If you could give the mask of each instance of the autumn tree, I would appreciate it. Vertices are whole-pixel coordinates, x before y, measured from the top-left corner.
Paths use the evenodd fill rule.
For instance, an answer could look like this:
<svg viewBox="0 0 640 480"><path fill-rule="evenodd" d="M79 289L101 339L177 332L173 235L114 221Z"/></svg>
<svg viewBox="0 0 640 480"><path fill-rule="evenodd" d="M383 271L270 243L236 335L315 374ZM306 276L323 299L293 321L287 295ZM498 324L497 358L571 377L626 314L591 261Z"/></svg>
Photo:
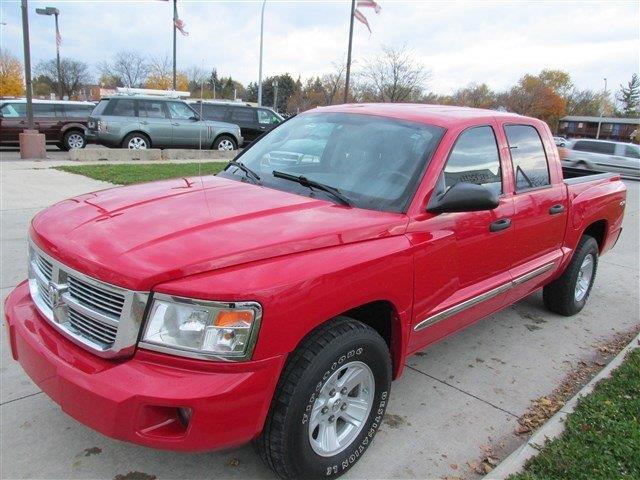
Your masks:
<svg viewBox="0 0 640 480"><path fill-rule="evenodd" d="M145 83L145 88L163 90L173 90L173 75L172 64L168 56L151 57L148 64L148 74ZM189 81L187 75L182 72L177 72L176 79L176 90L181 91L187 91L189 86Z"/></svg>
<svg viewBox="0 0 640 480"><path fill-rule="evenodd" d="M7 50L0 49L0 97L6 96L12 97L23 96L25 89L23 79L23 66L19 59L13 55Z"/></svg>
<svg viewBox="0 0 640 480"><path fill-rule="evenodd" d="M631 79L626 86L620 84L620 90L616 98L621 103L622 107L621 114L628 118L638 118L640 115L640 79L638 75L634 73Z"/></svg>
<svg viewBox="0 0 640 480"><path fill-rule="evenodd" d="M143 85L149 70L149 66L147 61L144 57L137 53L132 51L120 51L115 54L110 61L104 61L97 66L102 76L105 76L113 81L114 77L118 79L116 84L124 87L133 88Z"/></svg>
<svg viewBox="0 0 640 480"><path fill-rule="evenodd" d="M421 96L430 76L422 64L415 60L410 52L403 48L397 49L387 46L382 46L382 54L372 58L367 61L358 75L359 83L357 89L363 101L396 102L403 102L412 101Z"/></svg>
<svg viewBox="0 0 640 480"><path fill-rule="evenodd" d="M598 116L601 112L606 115L610 115L613 110L613 105L608 96L601 92L597 92L587 89L583 90L573 89L566 98L566 115Z"/></svg>
<svg viewBox="0 0 640 480"><path fill-rule="evenodd" d="M60 64L60 77L61 85L58 85L58 71L55 59L39 62L36 67L35 71L40 77L50 85L54 86L53 90L57 92L61 91L63 96L71 98L85 85L91 82L91 78L88 65L83 62L68 58L62 58Z"/></svg>

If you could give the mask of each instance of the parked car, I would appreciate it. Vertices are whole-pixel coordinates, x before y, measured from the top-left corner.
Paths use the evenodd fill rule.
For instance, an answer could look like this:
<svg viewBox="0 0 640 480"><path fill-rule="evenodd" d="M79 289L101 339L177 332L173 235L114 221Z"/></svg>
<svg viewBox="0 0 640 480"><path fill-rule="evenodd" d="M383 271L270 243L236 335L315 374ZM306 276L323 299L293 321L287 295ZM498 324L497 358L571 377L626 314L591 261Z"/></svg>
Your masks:
<svg viewBox="0 0 640 480"><path fill-rule="evenodd" d="M4 302L12 355L41 389L78 421L111 437L151 447L187 451L226 448L254 440L262 459L282 478L338 477L354 465L372 443L389 402L391 380L401 377L408 356L541 289L547 309L567 317L582 311L593 287L599 258L614 246L620 235L627 191L619 176L567 169L565 179L548 125L537 119L493 111L422 105L336 105L304 112L273 130L241 153L222 173L195 181L176 179L104 190L59 203L35 215L30 228L29 280L18 285ZM293 153L289 162L281 161L281 151Z"/></svg>
<svg viewBox="0 0 640 480"><path fill-rule="evenodd" d="M167 96L143 95L117 95L103 98L91 113L88 123L88 138L97 143L107 146L133 149L162 148L195 148L225 150L236 150L243 140L240 130L237 125L215 121L203 120L191 106L181 99Z"/></svg>
<svg viewBox="0 0 640 480"><path fill-rule="evenodd" d="M584 139L578 139L561 151L562 165L567 166L581 168L594 171L614 172L629 176L640 177L640 147L634 144L604 140Z"/></svg>
<svg viewBox="0 0 640 480"><path fill-rule="evenodd" d="M255 107L249 104L236 102L230 102L208 101L194 101L190 102L194 109L202 113L203 118L210 120L222 121L235 124L240 127L245 144L249 144L265 133L271 130L284 121L283 117L271 109L264 107Z"/></svg>
<svg viewBox="0 0 640 480"><path fill-rule="evenodd" d="M554 136L553 138L556 145L556 146L560 147L564 147L568 145L569 144L569 140L566 139L566 138L558 136Z"/></svg>
<svg viewBox="0 0 640 480"><path fill-rule="evenodd" d="M34 126L40 133L44 133L47 144L53 144L64 150L78 149L86 147L85 129L89 115L96 104L90 102L68 101L53 101L33 100L33 106ZM12 99L10 100L0 100L0 143L6 146L19 145L19 133L27 128L26 99Z"/></svg>

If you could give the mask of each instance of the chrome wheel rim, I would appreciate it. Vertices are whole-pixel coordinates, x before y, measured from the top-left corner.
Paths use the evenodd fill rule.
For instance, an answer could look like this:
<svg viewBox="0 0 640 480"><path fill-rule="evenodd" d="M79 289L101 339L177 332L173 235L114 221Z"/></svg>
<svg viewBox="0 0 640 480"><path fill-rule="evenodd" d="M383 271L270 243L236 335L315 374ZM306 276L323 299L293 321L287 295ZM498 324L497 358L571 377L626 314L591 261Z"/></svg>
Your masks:
<svg viewBox="0 0 640 480"><path fill-rule="evenodd" d="M132 137L128 143L128 148L131 149L145 149L147 148L147 144L145 139L140 137Z"/></svg>
<svg viewBox="0 0 640 480"><path fill-rule="evenodd" d="M346 449L357 437L364 427L372 407L375 391L375 381L372 371L365 363L354 361L339 367L326 381L322 386L312 408L309 421L309 441L314 452L323 457L331 457Z"/></svg>
<svg viewBox="0 0 640 480"><path fill-rule="evenodd" d="M232 141L227 139L224 139L219 142L218 146L218 150L223 150L227 151L229 150L233 150L234 148Z"/></svg>
<svg viewBox="0 0 640 480"><path fill-rule="evenodd" d="M575 300L578 302L584 299L589 289L594 269L594 258L592 254L588 254L583 260L583 261L578 272L578 276L575 289Z"/></svg>
<svg viewBox="0 0 640 480"><path fill-rule="evenodd" d="M79 149L83 148L84 144L84 139L80 134L74 133L70 135L69 136L67 142L68 142L68 146L72 149Z"/></svg>

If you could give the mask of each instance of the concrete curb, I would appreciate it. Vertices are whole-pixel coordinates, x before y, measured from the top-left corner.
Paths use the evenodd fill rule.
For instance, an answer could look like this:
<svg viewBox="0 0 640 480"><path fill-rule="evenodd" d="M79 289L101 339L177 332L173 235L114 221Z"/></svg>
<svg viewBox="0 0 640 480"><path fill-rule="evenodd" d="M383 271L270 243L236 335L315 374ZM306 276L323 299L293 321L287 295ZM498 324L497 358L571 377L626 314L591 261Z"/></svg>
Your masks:
<svg viewBox="0 0 640 480"><path fill-rule="evenodd" d="M228 151L184 149L146 149L142 150L115 148L92 148L88 149L69 150L69 157L71 161L81 162L137 161L186 160L201 161L227 161L236 157L240 150Z"/></svg>
<svg viewBox="0 0 640 480"><path fill-rule="evenodd" d="M565 427L564 423L569 414L573 412L581 398L591 393L600 381L611 376L612 372L620 366L629 352L640 347L640 333L602 370L573 397L553 416L530 437L527 442L514 451L493 470L482 479L485 480L501 480L521 471L528 460L539 454L541 449L547 441L557 438L564 432Z"/></svg>

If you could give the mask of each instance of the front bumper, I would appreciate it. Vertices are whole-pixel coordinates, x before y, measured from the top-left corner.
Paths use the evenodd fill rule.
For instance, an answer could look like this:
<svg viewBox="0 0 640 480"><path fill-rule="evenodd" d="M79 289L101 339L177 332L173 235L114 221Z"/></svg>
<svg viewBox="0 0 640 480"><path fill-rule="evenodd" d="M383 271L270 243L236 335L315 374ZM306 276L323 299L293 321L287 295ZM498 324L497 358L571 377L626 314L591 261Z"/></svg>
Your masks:
<svg viewBox="0 0 640 480"><path fill-rule="evenodd" d="M285 357L276 357L265 360L239 363L218 363L186 359L140 350L129 360L112 361L99 358L62 337L39 314L29 294L28 285L24 281L5 300L5 316L8 327L12 354L35 383L70 416L107 436L155 448L186 451L200 451L232 447L248 442L261 432ZM187 422L177 408L190 409L191 414Z"/></svg>

